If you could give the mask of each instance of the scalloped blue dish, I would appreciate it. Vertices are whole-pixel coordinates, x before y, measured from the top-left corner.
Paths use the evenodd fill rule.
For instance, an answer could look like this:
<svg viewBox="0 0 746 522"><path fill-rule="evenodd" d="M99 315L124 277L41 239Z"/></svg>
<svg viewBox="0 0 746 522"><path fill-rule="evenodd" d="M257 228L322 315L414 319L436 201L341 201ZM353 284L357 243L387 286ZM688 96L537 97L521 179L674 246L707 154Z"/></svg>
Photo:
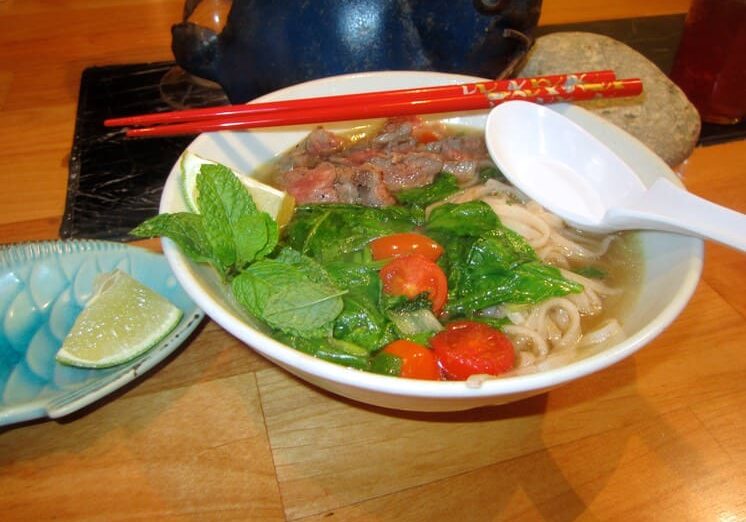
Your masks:
<svg viewBox="0 0 746 522"><path fill-rule="evenodd" d="M173 352L200 323L204 315L183 290L173 275L164 257L140 248L112 242L85 240L70 240L19 244L0 247L0 388L0 426L43 417L58 418L85 407L145 373ZM94 281L98 274L120 269L167 298L184 313L183 318L171 334L152 349L128 363L107 369L83 369L63 365L55 362L55 355L84 305L93 293Z"/></svg>

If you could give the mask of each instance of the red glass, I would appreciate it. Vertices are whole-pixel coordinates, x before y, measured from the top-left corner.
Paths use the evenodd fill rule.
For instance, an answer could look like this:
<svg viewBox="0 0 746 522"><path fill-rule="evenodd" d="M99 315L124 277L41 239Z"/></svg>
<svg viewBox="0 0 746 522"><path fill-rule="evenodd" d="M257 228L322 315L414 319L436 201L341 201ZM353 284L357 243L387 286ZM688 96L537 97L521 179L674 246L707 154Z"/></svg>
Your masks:
<svg viewBox="0 0 746 522"><path fill-rule="evenodd" d="M693 0L686 19L684 31L671 74L671 79L678 84L698 110L703 121L724 124L737 123L746 116L746 0Z"/></svg>

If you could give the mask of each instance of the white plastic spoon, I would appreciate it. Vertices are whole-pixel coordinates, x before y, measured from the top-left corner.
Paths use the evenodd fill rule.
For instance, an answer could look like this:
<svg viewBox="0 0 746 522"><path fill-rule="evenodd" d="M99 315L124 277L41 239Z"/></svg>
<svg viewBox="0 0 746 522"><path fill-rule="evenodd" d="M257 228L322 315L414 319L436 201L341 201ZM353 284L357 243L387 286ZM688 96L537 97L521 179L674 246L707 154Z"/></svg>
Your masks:
<svg viewBox="0 0 746 522"><path fill-rule="evenodd" d="M493 160L510 182L532 199L578 228L598 232L637 229L661 230L711 239L746 252L746 215L712 203L688 192L668 179L672 172L662 163L658 179L648 188L625 162L592 134L568 118L544 106L522 101L511 101L499 105L491 111L487 119L485 132L487 148Z"/></svg>

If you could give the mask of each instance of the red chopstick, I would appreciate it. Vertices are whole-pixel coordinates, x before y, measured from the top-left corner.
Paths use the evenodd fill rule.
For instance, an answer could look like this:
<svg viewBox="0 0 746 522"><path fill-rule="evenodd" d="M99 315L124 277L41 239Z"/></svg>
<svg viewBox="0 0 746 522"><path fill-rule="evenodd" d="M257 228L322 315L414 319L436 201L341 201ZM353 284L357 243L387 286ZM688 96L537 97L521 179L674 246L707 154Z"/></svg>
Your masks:
<svg viewBox="0 0 746 522"><path fill-rule="evenodd" d="M542 87L486 92L477 91L455 96L436 97L429 99L385 100L379 103L316 107L262 114L240 114L204 120L129 129L125 132L127 137L159 137L201 133L206 132L317 123L387 117L488 109L502 102L517 99L545 104L566 101L578 101L600 98L635 96L642 92L642 82L638 79L623 79L605 82L576 84L568 86L553 85Z"/></svg>
<svg viewBox="0 0 746 522"><path fill-rule="evenodd" d="M478 92L485 93L508 90L534 89L539 87L560 86L568 87L581 83L608 82L616 79L615 73L611 69L586 72L480 82L464 84L403 89L384 91L277 101L184 110L134 116L111 118L104 121L104 126L141 126L192 121L209 120L232 116L262 114L322 107L400 101L410 101L451 96L461 96Z"/></svg>

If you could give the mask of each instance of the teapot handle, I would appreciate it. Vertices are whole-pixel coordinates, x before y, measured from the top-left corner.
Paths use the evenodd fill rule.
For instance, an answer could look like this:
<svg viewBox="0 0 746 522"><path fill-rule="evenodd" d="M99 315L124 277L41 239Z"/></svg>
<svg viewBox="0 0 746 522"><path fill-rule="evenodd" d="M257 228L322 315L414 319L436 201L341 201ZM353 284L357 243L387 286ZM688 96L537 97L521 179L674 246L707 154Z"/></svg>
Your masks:
<svg viewBox="0 0 746 522"><path fill-rule="evenodd" d="M188 22L183 22L172 26L172 52L176 61L181 67L195 75L213 81L218 81L218 66L216 58L220 56L219 49L218 36L213 30Z"/></svg>
<svg viewBox="0 0 746 522"><path fill-rule="evenodd" d="M510 0L473 0L473 4L476 10L482 14L489 15L496 14L502 11L510 2Z"/></svg>

